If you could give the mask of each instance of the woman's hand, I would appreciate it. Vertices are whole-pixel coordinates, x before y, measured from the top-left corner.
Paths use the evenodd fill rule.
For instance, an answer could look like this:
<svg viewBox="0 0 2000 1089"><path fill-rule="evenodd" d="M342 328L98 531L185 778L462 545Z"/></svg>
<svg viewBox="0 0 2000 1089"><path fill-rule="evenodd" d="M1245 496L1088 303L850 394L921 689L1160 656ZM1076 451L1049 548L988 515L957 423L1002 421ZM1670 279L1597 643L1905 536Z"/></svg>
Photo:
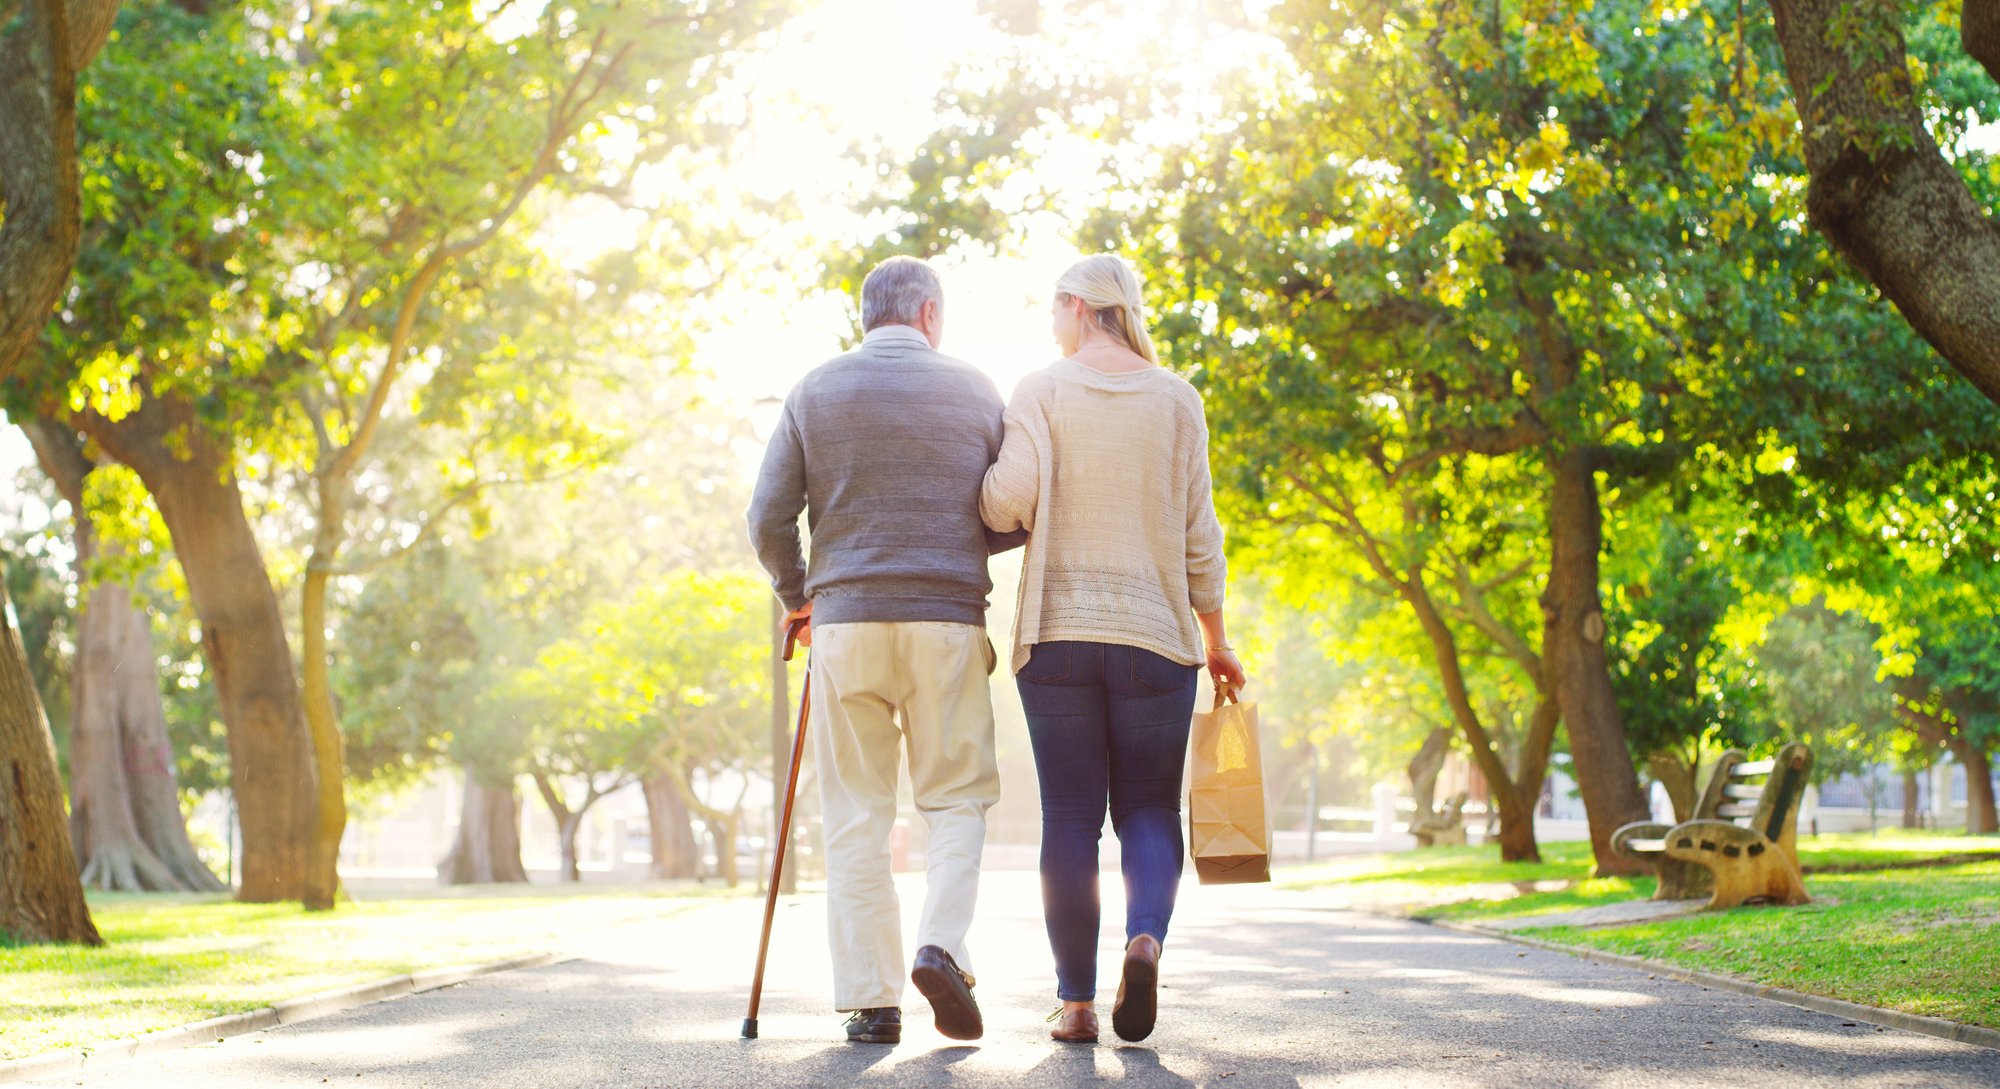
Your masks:
<svg viewBox="0 0 2000 1089"><path fill-rule="evenodd" d="M1241 663L1233 649L1226 646L1209 648L1206 652L1206 666L1218 691L1227 693L1233 703L1238 692L1247 685L1247 679Z"/></svg>

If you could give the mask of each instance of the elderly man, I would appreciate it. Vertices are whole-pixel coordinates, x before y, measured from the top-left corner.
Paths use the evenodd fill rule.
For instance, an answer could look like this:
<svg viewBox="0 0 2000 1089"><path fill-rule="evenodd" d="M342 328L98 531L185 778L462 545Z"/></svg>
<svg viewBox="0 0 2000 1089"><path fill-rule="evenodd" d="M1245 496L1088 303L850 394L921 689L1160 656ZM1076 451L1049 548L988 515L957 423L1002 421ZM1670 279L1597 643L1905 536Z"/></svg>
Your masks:
<svg viewBox="0 0 2000 1089"><path fill-rule="evenodd" d="M829 886L829 933L838 1011L851 1013L845 1030L850 1041L893 1044L900 1041L903 984L900 916L887 847L895 815L900 746L906 746L914 799L928 826L928 885L911 979L932 1005L938 1031L953 1039L976 1039L983 1033L965 942L975 904L987 809L999 798L988 677L996 661L985 631L989 554L1021 543L986 531L977 508L982 479L1001 446L1003 404L992 382L970 366L938 352L943 329L941 284L923 261L897 256L871 270L861 289L862 344L812 370L790 394L764 461L748 518L753 543L789 616L808 619L813 700L810 723L821 786ZM803 557L797 519L803 509L811 527L811 565Z"/></svg>

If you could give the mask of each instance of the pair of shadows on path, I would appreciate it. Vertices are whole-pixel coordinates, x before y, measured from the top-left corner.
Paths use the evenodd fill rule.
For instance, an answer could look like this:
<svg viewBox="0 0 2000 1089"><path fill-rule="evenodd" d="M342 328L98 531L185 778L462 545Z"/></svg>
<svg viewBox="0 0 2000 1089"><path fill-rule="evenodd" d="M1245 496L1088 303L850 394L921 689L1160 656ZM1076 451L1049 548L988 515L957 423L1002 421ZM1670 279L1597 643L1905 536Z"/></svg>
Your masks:
<svg viewBox="0 0 2000 1089"><path fill-rule="evenodd" d="M1295 1074L1279 1071L1218 1070L1201 1083L1172 1069L1174 1063L1190 1069L1201 1064L1172 1055L1164 1056L1150 1046L1117 1046L1099 1049L1064 1046L1030 1069L1023 1084L1038 1086L1062 1086L1096 1084L1121 1084L1150 1089L1188 1089L1226 1086L1230 1089L1300 1089L1301 1084ZM1107 1077L1098 1070L1098 1051L1107 1049L1121 1067L1117 1076Z"/></svg>

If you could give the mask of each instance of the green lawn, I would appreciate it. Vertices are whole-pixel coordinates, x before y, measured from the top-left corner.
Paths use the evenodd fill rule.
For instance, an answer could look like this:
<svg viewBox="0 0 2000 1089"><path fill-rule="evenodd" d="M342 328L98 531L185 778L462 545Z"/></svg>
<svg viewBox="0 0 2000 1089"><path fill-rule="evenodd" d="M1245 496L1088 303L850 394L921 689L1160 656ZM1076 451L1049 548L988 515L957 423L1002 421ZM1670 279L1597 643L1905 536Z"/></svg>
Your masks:
<svg viewBox="0 0 2000 1089"><path fill-rule="evenodd" d="M1935 869L1833 874L1807 878L1815 903L1795 908L1746 907L1641 925L1584 929L1559 926L1528 929L1521 933L1551 941L1638 956L1860 1003L2000 1028L2000 861Z"/></svg>
<svg viewBox="0 0 2000 1089"><path fill-rule="evenodd" d="M308 915L293 905L240 905L217 895L93 895L93 914L107 945L97 949L56 946L0 946L0 1060L153 1031L417 970L485 962L603 940L606 929L660 919L709 897L749 894L748 885L732 892L713 887L656 886L615 888L528 886L442 891L437 895L348 903L333 913Z"/></svg>
<svg viewBox="0 0 2000 1089"><path fill-rule="evenodd" d="M1648 958L1816 994L2000 1028L2000 838L1899 831L1893 833L1829 835L1800 840L1800 856L1815 903L1797 908L1748 907L1636 925L1604 927L1544 926L1517 931L1540 939ZM1652 878L1591 878L1587 843L1546 844L1540 865L1499 863L1495 847L1452 848L1372 856L1280 872L1281 885L1318 890L1357 907L1472 922L1540 915L1651 896ZM1978 855L1982 860L1932 867L1922 863Z"/></svg>

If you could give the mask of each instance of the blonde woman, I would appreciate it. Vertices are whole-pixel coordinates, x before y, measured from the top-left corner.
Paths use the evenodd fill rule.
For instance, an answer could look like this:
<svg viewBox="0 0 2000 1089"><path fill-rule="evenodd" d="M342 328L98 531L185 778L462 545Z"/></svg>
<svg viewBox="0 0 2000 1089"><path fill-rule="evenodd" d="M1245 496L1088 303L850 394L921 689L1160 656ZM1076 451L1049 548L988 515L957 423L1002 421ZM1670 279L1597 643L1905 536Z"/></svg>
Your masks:
<svg viewBox="0 0 2000 1089"><path fill-rule="evenodd" d="M1029 531L1011 660L1026 714L1043 798L1041 865L1045 913L1062 1005L1052 1037L1071 1042L1096 1041L1096 946L1099 927L1098 844L1107 804L1121 845L1127 897L1126 946L1112 1026L1123 1040L1143 1040L1156 1022L1158 967L1183 863L1180 787L1198 674L1204 664L1220 684L1241 687L1245 673L1225 639L1223 538L1211 497L1205 417L1200 393L1159 364L1144 322L1139 279L1123 260L1102 254L1081 260L1057 280L1052 329L1066 357L1021 381L1005 414L1003 446L981 490L981 516L997 532Z"/></svg>

